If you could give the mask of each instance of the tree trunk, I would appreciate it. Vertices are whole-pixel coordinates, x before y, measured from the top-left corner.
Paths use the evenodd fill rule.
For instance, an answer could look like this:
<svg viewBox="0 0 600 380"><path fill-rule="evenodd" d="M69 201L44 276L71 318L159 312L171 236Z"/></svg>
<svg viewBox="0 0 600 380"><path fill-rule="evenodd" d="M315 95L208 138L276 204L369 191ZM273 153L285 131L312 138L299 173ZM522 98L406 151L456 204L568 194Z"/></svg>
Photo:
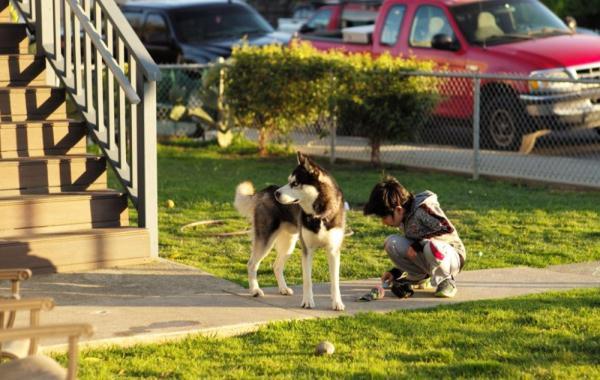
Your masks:
<svg viewBox="0 0 600 380"><path fill-rule="evenodd" d="M371 150L371 164L375 167L380 167L381 165L380 151L381 143L379 140L372 140L371 142L370 140Z"/></svg>
<svg viewBox="0 0 600 380"><path fill-rule="evenodd" d="M267 147L268 139L268 132L266 128L263 127L259 129L258 145L259 153L260 158L261 157L267 157L268 155Z"/></svg>

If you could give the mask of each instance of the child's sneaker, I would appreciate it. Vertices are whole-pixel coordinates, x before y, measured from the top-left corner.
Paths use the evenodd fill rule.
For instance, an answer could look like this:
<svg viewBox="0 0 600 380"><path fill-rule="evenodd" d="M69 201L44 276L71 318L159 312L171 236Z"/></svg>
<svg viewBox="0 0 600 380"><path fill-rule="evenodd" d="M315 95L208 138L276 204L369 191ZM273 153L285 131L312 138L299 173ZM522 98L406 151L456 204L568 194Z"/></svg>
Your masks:
<svg viewBox="0 0 600 380"><path fill-rule="evenodd" d="M412 288L412 283L404 278L399 280L394 280L391 286L391 290L393 294L400 298L409 298L413 296L414 292Z"/></svg>
<svg viewBox="0 0 600 380"><path fill-rule="evenodd" d="M457 291L456 284L455 286L454 280L453 280L449 278L444 280L437 286L435 294L436 297L445 298L452 298L456 295Z"/></svg>
<svg viewBox="0 0 600 380"><path fill-rule="evenodd" d="M432 287L431 283L430 278L426 278L426 279L416 282L413 283L412 286L413 289L423 290L428 289Z"/></svg>
<svg viewBox="0 0 600 380"><path fill-rule="evenodd" d="M411 285L412 289L417 289L419 290L428 289L432 287L430 280L430 276L422 280L410 280L406 277L408 277L408 273L404 272L394 281L401 282L407 282Z"/></svg>

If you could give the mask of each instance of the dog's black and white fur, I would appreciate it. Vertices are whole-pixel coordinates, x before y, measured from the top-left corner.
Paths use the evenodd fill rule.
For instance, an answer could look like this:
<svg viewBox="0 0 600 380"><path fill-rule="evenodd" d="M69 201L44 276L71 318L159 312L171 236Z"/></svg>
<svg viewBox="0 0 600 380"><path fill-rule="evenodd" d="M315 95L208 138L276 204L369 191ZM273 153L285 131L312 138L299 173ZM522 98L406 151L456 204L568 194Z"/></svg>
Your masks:
<svg viewBox="0 0 600 380"><path fill-rule="evenodd" d="M253 227L252 255L248 263L249 291L254 296L264 296L257 282L257 271L260 263L274 246L277 252L274 270L280 293L284 295L293 295L292 289L288 288L283 274L286 261L292 253L299 238L302 246L303 293L302 308L311 308L315 306L312 288L312 278L311 274L313 254L317 248L324 247L327 253L330 273L332 308L336 310L344 310L339 284L340 250L343 241L345 228L345 212L343 194L334 179L323 169L306 156L298 151L298 165L289 177L287 185L281 187L271 186L256 193L251 182L243 182L237 186L234 205L241 214L251 220Z"/></svg>

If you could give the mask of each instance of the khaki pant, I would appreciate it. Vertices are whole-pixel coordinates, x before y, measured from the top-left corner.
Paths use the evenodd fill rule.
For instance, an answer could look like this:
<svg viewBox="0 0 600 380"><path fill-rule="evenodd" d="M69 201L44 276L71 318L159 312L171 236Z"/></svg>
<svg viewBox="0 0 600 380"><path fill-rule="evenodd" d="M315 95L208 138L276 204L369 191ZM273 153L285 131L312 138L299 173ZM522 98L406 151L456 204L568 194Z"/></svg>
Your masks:
<svg viewBox="0 0 600 380"><path fill-rule="evenodd" d="M415 261L411 260L406 257L408 249L413 242L401 235L391 235L385 241L384 248L396 268L408 274L407 279L413 281L419 281L431 276L431 284L436 287L443 281L449 278L453 279L460 272L461 264L460 256L452 246L446 243L436 239L424 240L426 243L422 252L418 252Z"/></svg>

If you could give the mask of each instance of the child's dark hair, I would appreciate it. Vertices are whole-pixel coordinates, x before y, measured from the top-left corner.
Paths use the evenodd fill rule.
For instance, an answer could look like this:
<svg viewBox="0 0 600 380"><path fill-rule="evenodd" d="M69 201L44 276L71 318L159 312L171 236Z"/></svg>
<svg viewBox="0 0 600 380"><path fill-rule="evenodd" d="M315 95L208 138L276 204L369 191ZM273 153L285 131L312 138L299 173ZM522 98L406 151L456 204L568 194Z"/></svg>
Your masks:
<svg viewBox="0 0 600 380"><path fill-rule="evenodd" d="M386 177L384 180L376 184L371 192L369 199L363 210L364 215L375 215L382 218L393 214L396 207L400 206L408 210L414 198L412 194L393 177Z"/></svg>

